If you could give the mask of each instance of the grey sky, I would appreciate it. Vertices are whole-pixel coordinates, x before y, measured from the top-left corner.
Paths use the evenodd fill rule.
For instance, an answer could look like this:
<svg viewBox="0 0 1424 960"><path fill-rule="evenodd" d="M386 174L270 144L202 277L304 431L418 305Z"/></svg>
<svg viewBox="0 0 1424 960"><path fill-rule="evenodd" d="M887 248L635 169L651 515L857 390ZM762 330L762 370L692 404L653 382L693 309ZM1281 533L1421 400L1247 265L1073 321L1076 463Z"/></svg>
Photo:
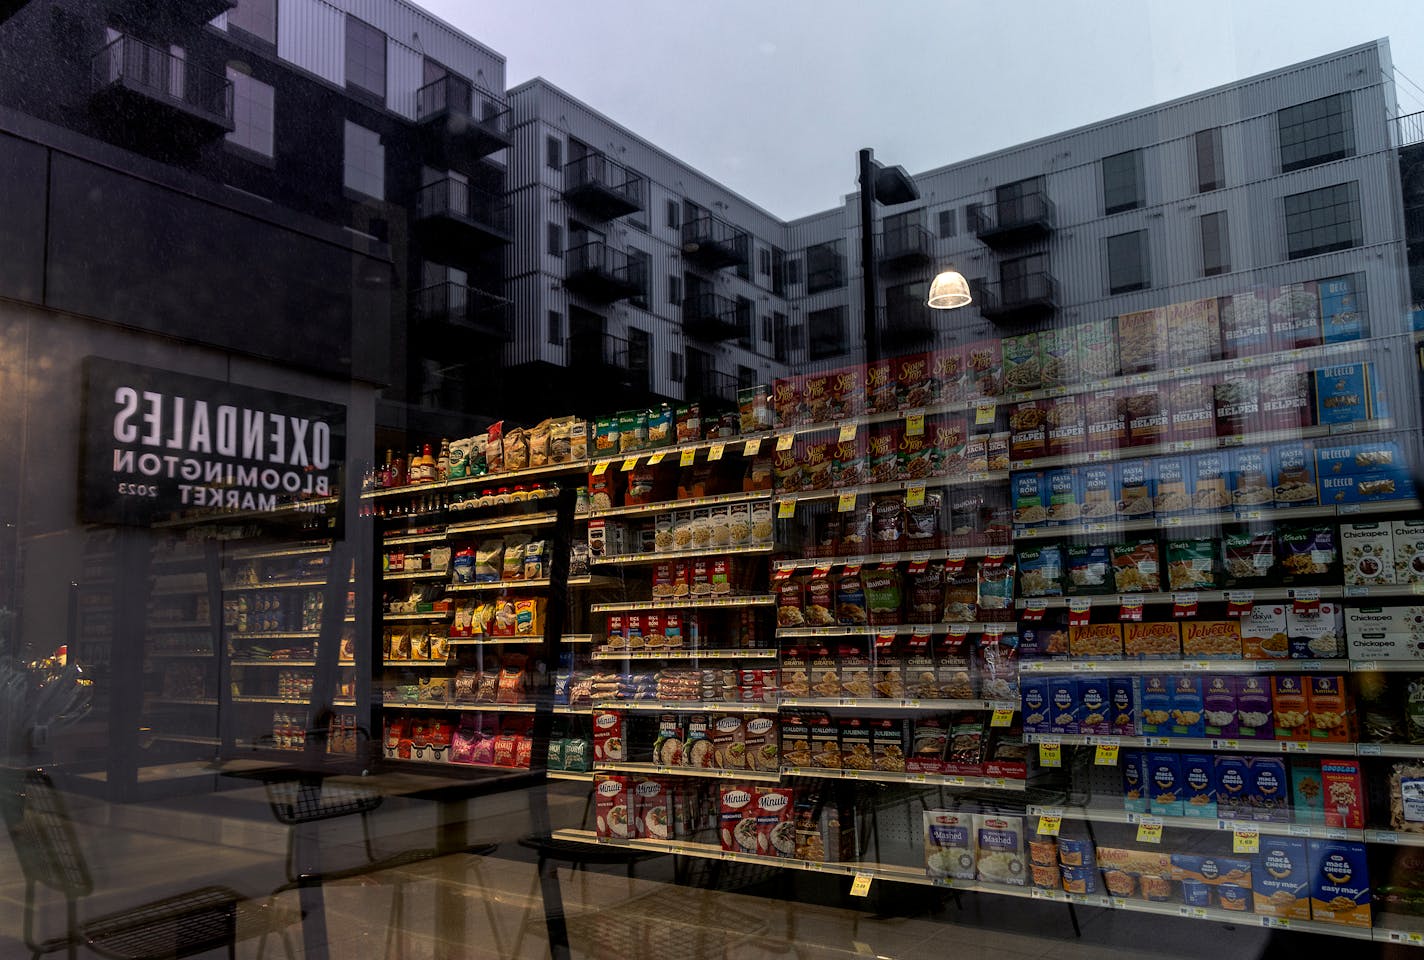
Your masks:
<svg viewBox="0 0 1424 960"><path fill-rule="evenodd" d="M1395 66L1424 88L1424 1L1296 0L1289 2L1112 0L1098 3L999 0L993 3L827 0L715 0L701 3L640 0L534 0L530 4L464 0L416 0L505 56L510 87L539 74L770 211L788 218L831 207L854 188L856 149L872 145L878 158L918 172L1388 35ZM1424 92L1397 78L1396 97L1404 113L1424 110Z"/></svg>

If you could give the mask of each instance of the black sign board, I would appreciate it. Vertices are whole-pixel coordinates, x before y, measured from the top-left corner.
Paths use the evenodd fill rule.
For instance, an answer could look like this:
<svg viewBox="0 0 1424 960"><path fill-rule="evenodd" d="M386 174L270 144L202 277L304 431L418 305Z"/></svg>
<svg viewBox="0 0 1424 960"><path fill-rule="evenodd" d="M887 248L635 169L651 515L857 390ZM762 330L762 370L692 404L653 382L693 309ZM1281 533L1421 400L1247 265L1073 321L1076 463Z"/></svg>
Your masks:
<svg viewBox="0 0 1424 960"><path fill-rule="evenodd" d="M346 433L346 406L92 356L84 360L85 385L80 477L80 517L83 522L145 526L215 522L252 527L268 533L308 537L340 537L342 514L341 499Z"/></svg>

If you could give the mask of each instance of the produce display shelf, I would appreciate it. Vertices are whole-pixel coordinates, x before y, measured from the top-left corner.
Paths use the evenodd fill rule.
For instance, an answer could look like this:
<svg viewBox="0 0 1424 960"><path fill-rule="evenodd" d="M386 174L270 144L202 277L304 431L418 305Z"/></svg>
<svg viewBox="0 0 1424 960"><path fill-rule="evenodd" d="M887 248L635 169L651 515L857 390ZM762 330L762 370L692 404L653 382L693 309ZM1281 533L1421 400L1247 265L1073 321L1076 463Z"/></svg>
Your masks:
<svg viewBox="0 0 1424 960"><path fill-rule="evenodd" d="M779 503L795 503L840 498L844 496L862 497L905 492L913 488L923 488L929 490L981 484L1005 483L1009 482L1009 472L1005 470L967 473L960 475L891 480L853 485L794 491L776 491L775 498Z"/></svg>
<svg viewBox="0 0 1424 960"><path fill-rule="evenodd" d="M775 605L777 597L769 595L667 598L633 601L599 602L590 605L590 612L594 613L663 610L737 608Z"/></svg>
<svg viewBox="0 0 1424 960"><path fill-rule="evenodd" d="M1058 816L1065 819L1098 823L1139 824L1145 816L1149 821L1161 821L1164 827L1231 833L1238 830L1266 835L1338 840L1359 841L1368 839L1366 831L1356 828L1328 827L1324 825L1246 821L1209 817L1157 816L1128 811L1096 808L1028 805L1025 813L1028 817Z"/></svg>
<svg viewBox="0 0 1424 960"><path fill-rule="evenodd" d="M1201 738L1170 736L1126 736L1026 733L1023 740L1028 743L1058 743L1064 745L1082 745L1115 744L1122 747L1153 747L1259 753L1300 753L1322 755L1356 756L1360 745L1355 743L1346 743L1260 739Z"/></svg>
<svg viewBox="0 0 1424 960"><path fill-rule="evenodd" d="M590 518L642 515L653 513L666 513L697 508L741 503L770 502L772 495L770 489L759 491L748 491L707 496L589 510L586 515Z"/></svg>

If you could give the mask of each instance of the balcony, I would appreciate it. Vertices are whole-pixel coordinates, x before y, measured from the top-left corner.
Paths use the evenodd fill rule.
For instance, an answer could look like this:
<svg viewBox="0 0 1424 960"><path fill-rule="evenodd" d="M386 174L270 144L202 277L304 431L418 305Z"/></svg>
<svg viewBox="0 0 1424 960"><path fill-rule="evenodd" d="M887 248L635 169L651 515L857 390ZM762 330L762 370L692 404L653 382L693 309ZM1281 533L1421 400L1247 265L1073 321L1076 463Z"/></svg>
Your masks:
<svg viewBox="0 0 1424 960"><path fill-rule="evenodd" d="M215 139L233 130L233 85L222 75L190 64L163 49L129 36L122 36L104 46L92 57L93 107L105 123L130 136L167 140L181 140L191 143Z"/></svg>
<svg viewBox="0 0 1424 960"><path fill-rule="evenodd" d="M998 283L975 282L973 295L983 317L995 323L1024 322L1050 317L1057 309L1056 281L1047 272L1036 272Z"/></svg>
<svg viewBox="0 0 1424 960"><path fill-rule="evenodd" d="M878 259L882 268L894 270L912 268L929 264L933 258L934 237L927 229L918 224L911 223L887 228L881 232Z"/></svg>
<svg viewBox="0 0 1424 960"><path fill-rule="evenodd" d="M913 344L922 344L935 336L935 311L928 307L923 300L893 299L888 301L881 311L881 339L884 344L905 348Z"/></svg>
<svg viewBox="0 0 1424 960"><path fill-rule="evenodd" d="M419 323L433 333L451 333L473 338L503 342L509 340L509 313L510 301L502 297L456 282L444 282L422 288L416 293L415 314Z"/></svg>
<svg viewBox="0 0 1424 960"><path fill-rule="evenodd" d="M682 306L684 335L705 342L715 342L733 339L741 335L736 300L709 292L692 295L684 299Z"/></svg>
<svg viewBox="0 0 1424 960"><path fill-rule="evenodd" d="M426 185L417 192L415 199L415 226L424 245L455 253L472 247L484 247L511 242L510 207L504 198L450 178L445 178Z"/></svg>
<svg viewBox="0 0 1424 960"><path fill-rule="evenodd" d="M597 396L611 402L616 408L617 403L646 397L650 389L650 377L646 365L635 367L630 363L631 350L627 340L610 336L598 330L573 331L567 341L567 366L573 381L597 391ZM599 409L609 409L606 404Z"/></svg>
<svg viewBox="0 0 1424 960"><path fill-rule="evenodd" d="M566 164L564 168L564 199L595 219L605 221L642 210L644 206L643 197L643 178L622 165L599 154L592 154Z"/></svg>
<svg viewBox="0 0 1424 960"><path fill-rule="evenodd" d="M509 129L510 108L502 98L478 88L463 78L449 74L417 90L417 122L424 134L429 158L446 167L459 167L461 162L482 158L512 145Z"/></svg>
<svg viewBox="0 0 1424 960"><path fill-rule="evenodd" d="M237 5L235 0L145 0L111 0L110 9L117 21L151 28L158 25L188 29L197 29L221 14L229 11Z"/></svg>
<svg viewBox="0 0 1424 960"><path fill-rule="evenodd" d="M1008 249L1047 239L1053 233L1055 222L1055 207L1044 193L1028 193L1015 198L982 205L972 212L971 221L976 237L987 246L997 250Z"/></svg>
<svg viewBox="0 0 1424 960"><path fill-rule="evenodd" d="M706 270L716 270L749 263L749 237L745 232L710 214L703 213L684 222L682 226L682 252L686 260Z"/></svg>
<svg viewBox="0 0 1424 960"><path fill-rule="evenodd" d="M704 411L737 406L737 382L734 376L711 367L706 367L690 364L684 380L683 400L689 403L696 402L701 404Z"/></svg>
<svg viewBox="0 0 1424 960"><path fill-rule="evenodd" d="M643 289L640 279L633 276L630 260L626 253L611 248L604 241L591 241L565 251L566 268L565 285L570 291L594 301L610 303L636 295Z"/></svg>

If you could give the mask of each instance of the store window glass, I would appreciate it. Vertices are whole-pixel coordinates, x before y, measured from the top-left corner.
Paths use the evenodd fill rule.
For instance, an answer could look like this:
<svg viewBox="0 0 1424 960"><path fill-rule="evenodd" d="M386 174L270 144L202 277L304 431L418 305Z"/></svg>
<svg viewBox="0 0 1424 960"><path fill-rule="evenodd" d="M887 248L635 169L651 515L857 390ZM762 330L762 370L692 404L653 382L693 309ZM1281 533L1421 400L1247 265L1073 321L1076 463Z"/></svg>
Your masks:
<svg viewBox="0 0 1424 960"><path fill-rule="evenodd" d="M812 246L806 250L807 278L807 293L815 293L844 286L846 281L845 270L845 259L840 240Z"/></svg>
<svg viewBox="0 0 1424 960"><path fill-rule="evenodd" d="M1132 150L1103 158L1101 162L1101 173L1105 215L1139 208L1146 203L1141 150Z"/></svg>
<svg viewBox="0 0 1424 960"><path fill-rule="evenodd" d="M345 74L347 83L384 100L386 92L387 37L380 29L347 14L345 36Z"/></svg>
<svg viewBox="0 0 1424 960"><path fill-rule="evenodd" d="M233 90L233 113L234 131L226 135L227 141L266 157L272 157L274 150L274 88L253 78L244 71L229 66L225 72Z"/></svg>
<svg viewBox="0 0 1424 960"><path fill-rule="evenodd" d="M1363 242L1358 186L1357 182L1350 182L1284 197L1285 225L1288 256L1293 259L1358 246Z"/></svg>
<svg viewBox="0 0 1424 960"><path fill-rule="evenodd" d="M1355 143L1353 112L1350 93L1341 93L1278 110L1277 117L1281 171L1286 172L1354 155Z"/></svg>
<svg viewBox="0 0 1424 960"><path fill-rule="evenodd" d="M238 28L250 35L271 44L275 44L277 39L277 0L242 0L234 8L228 11L227 20L229 28Z"/></svg>
<svg viewBox="0 0 1424 960"><path fill-rule="evenodd" d="M1227 213L1222 211L1203 215L1199 219L1201 242L1202 272L1204 276L1213 276L1231 271L1231 263Z"/></svg>
<svg viewBox="0 0 1424 960"><path fill-rule="evenodd" d="M834 306L814 311L807 315L808 343L809 357L814 360L823 359L843 354L847 348L845 321L845 308L841 306Z"/></svg>
<svg viewBox="0 0 1424 960"><path fill-rule="evenodd" d="M1106 263L1109 292L1113 294L1128 292L1147 288L1151 283L1148 231L1140 230L1108 237L1106 241Z"/></svg>
<svg viewBox="0 0 1424 960"><path fill-rule="evenodd" d="M385 148L378 133L346 120L345 125L344 184L348 189L378 200L385 199Z"/></svg>

